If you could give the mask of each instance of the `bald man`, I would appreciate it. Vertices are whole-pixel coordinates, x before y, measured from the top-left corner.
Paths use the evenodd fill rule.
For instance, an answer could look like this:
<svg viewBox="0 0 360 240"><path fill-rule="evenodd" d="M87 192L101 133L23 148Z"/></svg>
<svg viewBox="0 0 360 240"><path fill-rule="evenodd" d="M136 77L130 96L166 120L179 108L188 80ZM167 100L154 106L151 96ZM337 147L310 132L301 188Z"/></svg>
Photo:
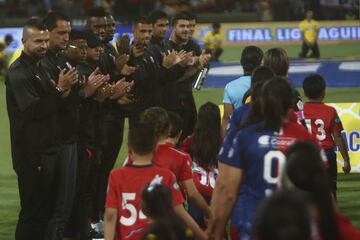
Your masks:
<svg viewBox="0 0 360 240"><path fill-rule="evenodd" d="M46 54L49 44L49 32L41 20L37 18L32 18L24 25L22 40L24 47L21 55L10 67L6 80L6 95L7 107L10 125L11 146L13 166L18 178L20 201L20 211L15 234L16 240L29 239L47 239L46 234L49 219L53 211L54 183L54 176L55 162L58 155L59 142L57 124L57 105L63 93L69 89L72 84L64 71L61 72L57 83L51 80L40 65L40 61Z"/></svg>

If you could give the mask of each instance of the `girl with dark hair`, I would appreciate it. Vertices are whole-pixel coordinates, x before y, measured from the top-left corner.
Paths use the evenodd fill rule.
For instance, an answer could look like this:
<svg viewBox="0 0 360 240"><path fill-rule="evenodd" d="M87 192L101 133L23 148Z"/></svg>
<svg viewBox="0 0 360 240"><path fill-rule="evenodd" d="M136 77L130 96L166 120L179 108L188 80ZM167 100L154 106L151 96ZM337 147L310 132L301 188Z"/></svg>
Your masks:
<svg viewBox="0 0 360 240"><path fill-rule="evenodd" d="M285 50L281 48L272 48L268 50L267 50L264 55L264 66L266 66L270 68L274 71L276 75L282 77L286 77L288 76L289 66L289 58ZM296 117L301 124L306 128L306 124L304 119L303 104L300 93L294 88L296 101L294 101L293 108L294 113L297 115Z"/></svg>
<svg viewBox="0 0 360 240"><path fill-rule="evenodd" d="M209 219L211 219L211 212L207 203L197 189L192 178L192 169L191 171L192 162L191 157L187 154L176 150L173 143L169 141L169 135L171 131L171 126L168 114L167 114L166 110L158 107L151 107L145 111L141 117L141 120L155 127L157 146L153 158L153 163L159 167L168 169L172 171L180 185L180 188L185 198L190 202L192 202L201 209L202 213ZM192 219L188 224L196 225L198 232L193 232L201 236L203 234L196 223Z"/></svg>
<svg viewBox="0 0 360 240"><path fill-rule="evenodd" d="M299 142L290 147L286 155L287 162L282 181L282 186L285 188L296 188L301 190L307 194L311 204L310 213L313 219L313 225L316 225L315 230L311 239L336 240L342 239L351 240L360 239L360 231L354 228L348 220L337 211L336 213L334 200L332 196L329 183L319 147L315 144L307 142Z"/></svg>
<svg viewBox="0 0 360 240"><path fill-rule="evenodd" d="M193 239L193 235L192 231L188 228L182 220L176 213L173 208L172 202L171 193L168 187L162 184L151 183L144 187L142 194L142 210L149 220L150 220L151 224L145 232L143 239L145 240L149 239L150 240L155 239L159 240L163 239L178 240L182 240Z"/></svg>
<svg viewBox="0 0 360 240"><path fill-rule="evenodd" d="M201 167L206 169L213 168L217 168L217 154L221 146L221 131L220 127L221 121L220 111L219 107L215 103L208 102L200 107L198 115L198 119L194 129L194 131L190 148L190 153L195 163Z"/></svg>
<svg viewBox="0 0 360 240"><path fill-rule="evenodd" d="M317 142L304 128L296 123L289 121L289 113L294 101L294 93L293 89L287 80L280 77L277 77L263 84L259 98L251 108L248 118L244 122L234 138L232 145L225 154L223 147L220 151L219 158L219 174L212 198L211 205L214 215L214 220L209 223L209 230L217 240L222 238L227 221L232 213L231 224L231 231L234 239L250 239L255 210L262 199L276 189L279 182L285 161L285 153L288 147L298 140Z"/></svg>
<svg viewBox="0 0 360 240"><path fill-rule="evenodd" d="M308 208L308 202L304 195L300 191L282 191L274 193L260 204L256 212L256 216L254 220L254 238L257 240L311 240L311 229L310 218Z"/></svg>
<svg viewBox="0 0 360 240"><path fill-rule="evenodd" d="M213 103L208 102L200 107L197 122L195 126L190 147L190 153L193 159L192 172L193 170L193 180L198 190L209 204L215 184L216 178L218 174L217 165L217 155L221 146L221 137L220 128L221 120L219 107ZM190 202L188 208L190 214L202 229L207 227L204 221L204 217L201 211L197 206Z"/></svg>

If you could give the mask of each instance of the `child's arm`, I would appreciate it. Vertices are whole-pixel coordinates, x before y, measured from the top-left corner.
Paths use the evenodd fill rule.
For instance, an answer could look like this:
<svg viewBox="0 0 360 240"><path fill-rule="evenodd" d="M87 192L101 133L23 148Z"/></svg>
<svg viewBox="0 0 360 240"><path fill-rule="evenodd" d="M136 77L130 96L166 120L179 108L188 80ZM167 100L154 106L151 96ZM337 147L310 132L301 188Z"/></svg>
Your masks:
<svg viewBox="0 0 360 240"><path fill-rule="evenodd" d="M333 133L334 139L335 144L337 145L342 156L344 160L344 164L343 169L344 173L346 174L350 173L351 170L350 159L347 151L346 148L345 142L342 136L341 132L338 131Z"/></svg>
<svg viewBox="0 0 360 240"><path fill-rule="evenodd" d="M194 202L203 212L204 215L208 221L211 220L212 216L212 214L209 206L196 187L193 181L193 179L189 179L182 182L186 192L186 194L189 200Z"/></svg>
<svg viewBox="0 0 360 240"><path fill-rule="evenodd" d="M114 208L106 208L105 211L104 218L105 222L104 227L104 239L107 240L113 240L115 239L116 227L117 218L118 210Z"/></svg>
<svg viewBox="0 0 360 240"><path fill-rule="evenodd" d="M206 233L200 229L200 228L197 224L184 208L182 204L180 204L176 206L175 205L174 209L176 213L185 223L193 232L196 237L196 239L202 239L200 240L207 239L208 239L208 237Z"/></svg>

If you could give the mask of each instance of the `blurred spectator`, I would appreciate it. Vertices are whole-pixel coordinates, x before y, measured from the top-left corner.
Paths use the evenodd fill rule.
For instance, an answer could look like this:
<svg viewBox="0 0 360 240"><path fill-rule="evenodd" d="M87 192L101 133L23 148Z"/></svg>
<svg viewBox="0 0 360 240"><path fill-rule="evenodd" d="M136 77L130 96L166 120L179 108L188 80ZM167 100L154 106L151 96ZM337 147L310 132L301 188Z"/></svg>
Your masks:
<svg viewBox="0 0 360 240"><path fill-rule="evenodd" d="M268 0L259 0L256 7L258 12L259 18L261 21L272 21L273 17L272 16L272 11Z"/></svg>
<svg viewBox="0 0 360 240"><path fill-rule="evenodd" d="M345 16L345 20L354 20L358 18L356 15L356 11L352 10L348 10Z"/></svg>
<svg viewBox="0 0 360 240"><path fill-rule="evenodd" d="M213 62L214 61L219 61L219 57L220 57L223 51L222 46L221 47L222 41L220 31L221 26L220 23L217 22L212 24L212 31L206 34L204 38L204 44L205 50L207 53L211 53Z"/></svg>
<svg viewBox="0 0 360 240"><path fill-rule="evenodd" d="M299 53L299 57L304 58L308 57L307 56L308 51L311 50L311 54L310 57L319 58L320 56L319 48L317 40L320 26L318 22L317 21L313 19L313 12L311 11L307 11L306 13L306 17L301 23L300 21L299 27L301 32L302 44L302 50L300 54Z"/></svg>
<svg viewBox="0 0 360 240"><path fill-rule="evenodd" d="M7 63L5 51L5 45L2 41L0 44L0 75L4 75L7 69Z"/></svg>
<svg viewBox="0 0 360 240"><path fill-rule="evenodd" d="M33 16L42 16L50 9L57 11L63 12L75 19L81 19L85 17L85 13L91 8L97 6L101 6L112 13L116 13L115 18L123 22L131 22L135 16L146 15L155 10L160 10L164 11L171 16L179 12L191 10L196 13L217 13L226 14L230 12L240 14L243 12L258 12L259 20L264 21L271 21L273 15L275 20L281 21L290 20L299 20L303 13L303 9L313 9L314 13L316 19L323 19L323 6L325 6L324 13L326 19L344 19L350 6L357 4L356 0L350 0L345 3L341 1L337 3L334 11L327 11L327 0L321 0L246 0L0 0L0 5L4 5L0 12L9 18L17 18ZM349 19L353 19L353 14L349 14ZM354 14L358 17L358 11ZM329 0L332 4L334 0Z"/></svg>
<svg viewBox="0 0 360 240"><path fill-rule="evenodd" d="M269 3L271 7L274 21L287 21L291 19L291 15L289 9L290 9L290 5L289 0L270 0Z"/></svg>
<svg viewBox="0 0 360 240"><path fill-rule="evenodd" d="M11 43L14 43L14 39L12 35L10 34L6 34L4 38L4 42L5 48L4 50L5 54L5 58L8 63L10 59L15 50L16 49L12 46L13 44Z"/></svg>
<svg viewBox="0 0 360 240"><path fill-rule="evenodd" d="M12 42L14 40L12 35L10 34L6 34L4 39L5 45L6 47L10 45Z"/></svg>

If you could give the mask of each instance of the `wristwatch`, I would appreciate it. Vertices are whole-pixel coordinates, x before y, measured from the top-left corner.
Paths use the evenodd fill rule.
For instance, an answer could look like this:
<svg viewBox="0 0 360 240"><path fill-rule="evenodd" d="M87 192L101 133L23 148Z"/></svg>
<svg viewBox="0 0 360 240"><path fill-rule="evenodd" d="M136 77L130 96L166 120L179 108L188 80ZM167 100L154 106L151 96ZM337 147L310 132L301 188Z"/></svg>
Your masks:
<svg viewBox="0 0 360 240"><path fill-rule="evenodd" d="M61 87L57 86L55 86L55 89L59 92L57 93L62 94L64 91Z"/></svg>

